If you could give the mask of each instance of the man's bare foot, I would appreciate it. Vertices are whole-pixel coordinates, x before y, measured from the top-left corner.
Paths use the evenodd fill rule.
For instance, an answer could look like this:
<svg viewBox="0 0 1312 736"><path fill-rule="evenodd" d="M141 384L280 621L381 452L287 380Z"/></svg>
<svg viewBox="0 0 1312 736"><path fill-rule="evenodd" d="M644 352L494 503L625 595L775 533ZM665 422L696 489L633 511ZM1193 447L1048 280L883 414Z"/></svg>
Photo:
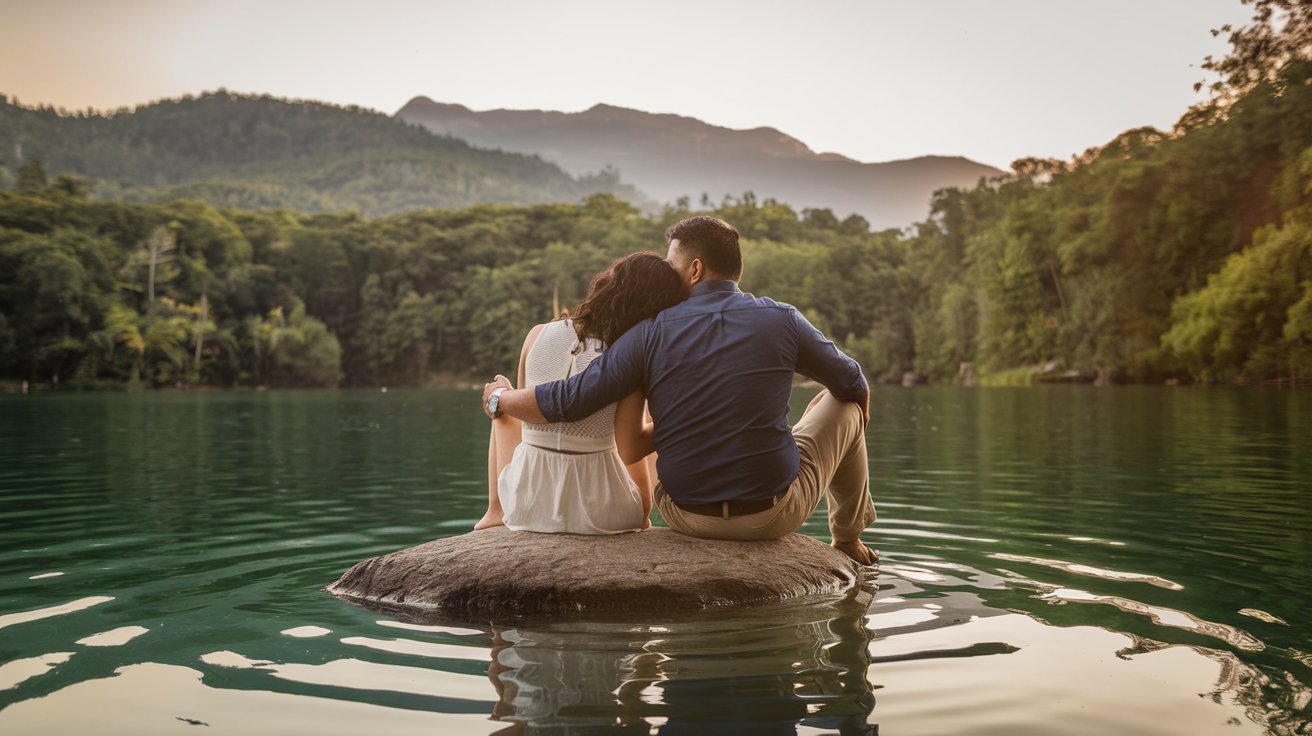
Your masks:
<svg viewBox="0 0 1312 736"><path fill-rule="evenodd" d="M480 530L498 526L504 526L504 517L500 514L495 514L490 511L474 525L474 530Z"/></svg>
<svg viewBox="0 0 1312 736"><path fill-rule="evenodd" d="M863 566L870 566L877 565L880 557L876 551L867 547L859 540L849 542L833 542L831 546Z"/></svg>

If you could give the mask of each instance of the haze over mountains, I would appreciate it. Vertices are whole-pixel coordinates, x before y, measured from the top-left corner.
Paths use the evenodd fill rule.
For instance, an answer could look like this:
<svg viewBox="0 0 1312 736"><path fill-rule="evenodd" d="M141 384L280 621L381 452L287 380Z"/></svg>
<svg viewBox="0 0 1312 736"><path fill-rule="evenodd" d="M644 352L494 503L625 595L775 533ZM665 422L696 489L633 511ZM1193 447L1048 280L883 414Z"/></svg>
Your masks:
<svg viewBox="0 0 1312 736"><path fill-rule="evenodd" d="M436 102L423 96L414 98L398 111L395 117L478 146L539 155L577 176L613 167L624 180L658 201L671 202L686 195L696 207L704 193L717 205L725 195L737 197L750 190L759 200L773 198L798 208L829 208L840 216L858 212L878 228L905 226L926 217L932 192L943 187L973 187L980 178L1002 174L1001 170L960 157L933 156L879 163L862 163L835 153L817 153L798 140L770 127L738 130L715 126L690 117L653 113L601 104L579 113L532 110L473 111L462 105Z"/></svg>

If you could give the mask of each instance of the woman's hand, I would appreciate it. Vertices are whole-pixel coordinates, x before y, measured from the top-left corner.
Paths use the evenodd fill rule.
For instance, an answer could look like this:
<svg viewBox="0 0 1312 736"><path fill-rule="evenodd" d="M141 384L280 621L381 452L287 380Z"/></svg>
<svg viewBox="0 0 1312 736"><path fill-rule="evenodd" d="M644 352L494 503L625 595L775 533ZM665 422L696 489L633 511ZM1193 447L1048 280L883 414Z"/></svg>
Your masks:
<svg viewBox="0 0 1312 736"><path fill-rule="evenodd" d="M502 375L498 374L492 382L486 384L483 392L482 401L483 406L485 407L493 391L498 388L512 389L513 387L509 379Z"/></svg>

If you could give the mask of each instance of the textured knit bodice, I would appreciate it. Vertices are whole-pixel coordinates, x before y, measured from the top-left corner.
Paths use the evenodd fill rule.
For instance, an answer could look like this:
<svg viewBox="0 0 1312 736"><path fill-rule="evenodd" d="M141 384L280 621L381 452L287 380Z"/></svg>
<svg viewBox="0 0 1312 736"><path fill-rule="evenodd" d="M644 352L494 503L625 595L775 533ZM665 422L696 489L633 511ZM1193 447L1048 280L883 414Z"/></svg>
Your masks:
<svg viewBox="0 0 1312 736"><path fill-rule="evenodd" d="M549 323L543 328L527 356L525 366L526 387L567 378L583 371L600 353L601 345L596 339L590 339L576 352L580 345L571 320L566 319ZM614 431L615 404L612 404L579 421L542 424L524 423L522 436L524 442L540 448L573 452L597 452L615 446Z"/></svg>

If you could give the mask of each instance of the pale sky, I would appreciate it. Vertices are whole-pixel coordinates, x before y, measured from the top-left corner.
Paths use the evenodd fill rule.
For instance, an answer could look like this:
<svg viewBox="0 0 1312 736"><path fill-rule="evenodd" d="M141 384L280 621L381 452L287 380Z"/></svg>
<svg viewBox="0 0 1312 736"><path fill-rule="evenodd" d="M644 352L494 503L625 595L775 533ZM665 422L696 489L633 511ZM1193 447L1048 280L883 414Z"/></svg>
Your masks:
<svg viewBox="0 0 1312 736"><path fill-rule="evenodd" d="M1002 168L1021 156L1068 158L1129 128L1150 125L1168 129L1197 98L1191 85L1205 77L1199 66L1207 53L1223 54L1227 45L1208 32L1226 22L1243 24L1251 14L1238 0L979 0L751 2L585 0L553 3L535 0L0 0L0 91L27 104L106 109L216 89L362 105L391 114L417 94L479 110L497 108L582 110L601 102L655 112L673 112L731 128L776 127L819 151L834 151L862 161L883 161L929 154L961 155Z"/></svg>

